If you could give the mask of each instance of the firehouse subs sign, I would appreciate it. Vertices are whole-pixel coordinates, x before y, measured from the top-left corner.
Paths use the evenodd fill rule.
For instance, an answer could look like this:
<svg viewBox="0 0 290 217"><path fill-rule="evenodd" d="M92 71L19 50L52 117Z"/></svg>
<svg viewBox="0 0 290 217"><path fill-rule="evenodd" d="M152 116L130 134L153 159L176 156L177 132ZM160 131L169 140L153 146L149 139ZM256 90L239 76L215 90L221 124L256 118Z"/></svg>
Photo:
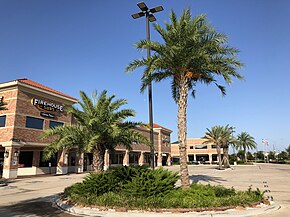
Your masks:
<svg viewBox="0 0 290 217"><path fill-rule="evenodd" d="M33 98L31 102L35 106L39 109L44 111L53 112L57 111L62 112L63 112L64 107L62 105L54 104L56 103L46 101L41 99Z"/></svg>

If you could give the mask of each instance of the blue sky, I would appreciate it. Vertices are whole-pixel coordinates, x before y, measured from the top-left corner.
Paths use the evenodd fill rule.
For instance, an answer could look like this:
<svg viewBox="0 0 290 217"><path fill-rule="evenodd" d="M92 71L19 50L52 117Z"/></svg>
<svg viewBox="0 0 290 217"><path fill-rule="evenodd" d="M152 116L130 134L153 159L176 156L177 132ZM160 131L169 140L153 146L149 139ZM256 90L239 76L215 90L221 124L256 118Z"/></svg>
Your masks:
<svg viewBox="0 0 290 217"><path fill-rule="evenodd" d="M101 91L105 89L112 94L116 94L117 98L126 98L129 102L128 107L135 109L137 113L136 121L148 122L148 107L147 92L142 94L139 92L142 69L137 70L132 74L125 74L124 69L131 60L147 55L146 52L140 52L135 49L133 43L145 38L145 19L133 20L130 15L140 10L136 5L140 1L128 0L112 0L108 1L88 0L0 0L0 82L10 81L19 78L28 78L78 98L78 91L82 90L90 94L94 89ZM290 143L290 77L289 73L290 61L290 1L286 0L221 0L217 1L207 0L171 0L163 1L159 0L151 1L147 0L146 4L150 7L162 5L165 10L155 15L158 23L162 25L169 20L169 15L171 8L179 15L185 7L190 7L193 15L202 13L206 14L210 23L219 31L229 35L229 45L240 49L239 58L246 66L240 71L245 77L245 81L234 80L233 84L227 88L227 96L223 97L214 86L197 86L196 99L190 98L188 104L188 137L199 137L203 136L207 128L217 125L223 125L230 124L236 128L236 132L247 131L257 140L259 150L263 150L261 139L268 139L269 143L268 149L284 150ZM172 99L169 82L163 83L153 84L154 122L173 130L172 141L177 139L177 107ZM160 41L160 38L151 27L151 39Z"/></svg>

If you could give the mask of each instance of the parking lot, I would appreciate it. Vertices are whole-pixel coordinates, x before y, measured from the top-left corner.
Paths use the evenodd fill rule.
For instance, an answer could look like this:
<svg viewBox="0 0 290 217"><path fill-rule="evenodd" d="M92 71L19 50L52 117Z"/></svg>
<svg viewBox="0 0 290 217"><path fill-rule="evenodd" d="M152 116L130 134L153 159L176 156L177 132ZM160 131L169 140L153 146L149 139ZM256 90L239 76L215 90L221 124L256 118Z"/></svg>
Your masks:
<svg viewBox="0 0 290 217"><path fill-rule="evenodd" d="M228 187L234 187L235 189L246 190L250 187L253 189L259 188L261 190L270 190L270 192L266 192L264 196L272 196L275 202L281 204L281 209L274 213L267 215L263 215L263 217L290 217L290 172L290 165L272 164L255 164L257 165L244 166L240 165L234 166L230 169L224 170L217 170L215 166L201 165L193 166L189 166L189 172L191 181L197 181L204 184L221 185ZM179 170L179 167L175 166L170 168L170 170L177 171Z"/></svg>
<svg viewBox="0 0 290 217"><path fill-rule="evenodd" d="M275 202L280 204L282 208L275 212L261 216L266 217L271 217L290 216L290 189L289 185L290 175L290 165L259 164L251 166L234 166L230 169L220 171L216 170L216 166L204 165L193 165L189 166L190 180L206 184L222 185L242 190L246 190L251 186L252 189L259 188L263 190L267 189L271 190L265 194L269 195L273 197ZM68 217L73 215L63 213L56 208L52 206L52 202L57 194L63 191L64 188L76 182L81 181L85 174L69 174L71 175L53 176L47 176L27 178L13 180L4 187L0 187L0 217L21 216L25 217L50 216ZM180 166L172 166L167 168L173 171L178 171Z"/></svg>

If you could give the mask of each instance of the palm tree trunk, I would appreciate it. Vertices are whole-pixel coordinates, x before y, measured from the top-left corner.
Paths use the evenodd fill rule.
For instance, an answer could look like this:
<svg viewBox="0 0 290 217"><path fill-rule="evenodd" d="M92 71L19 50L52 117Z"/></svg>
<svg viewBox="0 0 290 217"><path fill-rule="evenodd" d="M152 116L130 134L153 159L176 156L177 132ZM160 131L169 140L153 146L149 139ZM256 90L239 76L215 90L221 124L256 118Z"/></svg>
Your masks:
<svg viewBox="0 0 290 217"><path fill-rule="evenodd" d="M246 149L244 149L244 155L246 164L247 162L247 156Z"/></svg>
<svg viewBox="0 0 290 217"><path fill-rule="evenodd" d="M95 172L103 172L104 168L104 162L105 150L103 149L98 145L96 145L93 150L93 161L92 165L94 173Z"/></svg>
<svg viewBox="0 0 290 217"><path fill-rule="evenodd" d="M180 164L181 184L182 188L188 188L190 185L189 181L189 177L187 161L187 149L186 145L187 127L187 122L186 111L187 107L188 89L187 79L185 77L180 79L179 88L178 107L178 138L179 144L180 160Z"/></svg>
<svg viewBox="0 0 290 217"><path fill-rule="evenodd" d="M230 168L230 166L228 158L228 148L225 148L223 149L224 153L224 158L223 156L224 166L226 168Z"/></svg>
<svg viewBox="0 0 290 217"><path fill-rule="evenodd" d="M219 170L223 169L222 168L222 164L221 153L221 149L220 145L217 144L216 149L217 147L218 160L219 166Z"/></svg>

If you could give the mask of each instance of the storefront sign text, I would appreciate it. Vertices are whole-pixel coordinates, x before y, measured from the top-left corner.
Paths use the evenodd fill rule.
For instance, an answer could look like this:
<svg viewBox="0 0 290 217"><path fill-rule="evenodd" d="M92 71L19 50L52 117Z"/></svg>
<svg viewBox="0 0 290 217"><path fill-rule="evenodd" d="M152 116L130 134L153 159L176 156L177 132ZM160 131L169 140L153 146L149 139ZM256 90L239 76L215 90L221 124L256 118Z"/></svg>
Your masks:
<svg viewBox="0 0 290 217"><path fill-rule="evenodd" d="M55 118L55 115L50 113L44 112L40 112L40 114L42 117L49 118Z"/></svg>
<svg viewBox="0 0 290 217"><path fill-rule="evenodd" d="M32 100L32 104L38 108L38 109L52 112L57 111L63 112L64 107L61 105L56 104L52 102L47 102L47 101L35 98L33 99Z"/></svg>

